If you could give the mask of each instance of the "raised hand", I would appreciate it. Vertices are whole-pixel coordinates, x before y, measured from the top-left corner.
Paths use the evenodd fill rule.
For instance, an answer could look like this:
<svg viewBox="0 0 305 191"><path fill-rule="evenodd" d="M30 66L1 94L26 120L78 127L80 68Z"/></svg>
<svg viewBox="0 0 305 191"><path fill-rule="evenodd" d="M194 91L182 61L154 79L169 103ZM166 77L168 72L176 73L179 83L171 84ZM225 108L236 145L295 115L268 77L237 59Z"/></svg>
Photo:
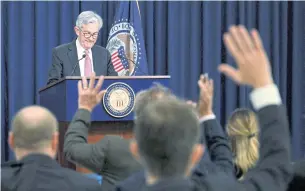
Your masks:
<svg viewBox="0 0 305 191"><path fill-rule="evenodd" d="M79 109L85 109L90 111L90 112L94 109L96 105L100 103L103 96L105 92L105 90L100 90L102 86L104 80L104 76L101 76L98 81L95 87L94 88L95 77L95 73L93 73L90 78L89 85L88 87L88 83L86 77L82 77L82 80L78 82L78 105Z"/></svg>
<svg viewBox="0 0 305 191"><path fill-rule="evenodd" d="M219 65L219 71L223 73L239 84L249 85L255 88L262 87L273 83L272 75L270 69L270 64L263 46L260 36L256 30L252 30L250 35L244 26L232 26L227 33L224 34L224 42L229 51L235 60L238 68L236 69L226 64Z"/></svg>
<svg viewBox="0 0 305 191"><path fill-rule="evenodd" d="M213 104L213 100L214 90L213 80L209 79L208 76L202 75L201 74L199 81L198 79L198 83L200 90L200 95L198 105L199 118L207 115L213 114L212 108Z"/></svg>

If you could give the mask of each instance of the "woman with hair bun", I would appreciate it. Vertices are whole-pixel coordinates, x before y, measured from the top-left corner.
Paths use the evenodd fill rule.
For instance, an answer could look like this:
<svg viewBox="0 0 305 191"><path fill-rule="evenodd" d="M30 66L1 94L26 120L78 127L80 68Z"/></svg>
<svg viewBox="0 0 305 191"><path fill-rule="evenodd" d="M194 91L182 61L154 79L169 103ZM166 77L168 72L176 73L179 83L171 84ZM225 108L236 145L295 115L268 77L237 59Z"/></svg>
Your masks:
<svg viewBox="0 0 305 191"><path fill-rule="evenodd" d="M258 139L259 127L258 121L255 113L248 109L242 108L234 111L230 117L227 126L227 131L229 138L231 142L235 165L236 173L236 177L241 180L243 176L250 168L254 167L259 157L259 143Z"/></svg>

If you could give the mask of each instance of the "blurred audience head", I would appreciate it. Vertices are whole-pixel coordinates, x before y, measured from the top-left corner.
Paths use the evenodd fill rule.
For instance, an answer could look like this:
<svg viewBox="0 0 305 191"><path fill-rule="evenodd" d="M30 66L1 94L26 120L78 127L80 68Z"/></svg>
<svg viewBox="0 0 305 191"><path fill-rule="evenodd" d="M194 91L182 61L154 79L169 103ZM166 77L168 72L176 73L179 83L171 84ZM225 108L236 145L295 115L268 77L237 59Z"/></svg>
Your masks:
<svg viewBox="0 0 305 191"><path fill-rule="evenodd" d="M248 109L241 108L234 111L230 117L227 126L227 132L232 146L232 150L235 157L235 164L242 172L242 174L246 173L247 171L255 165L259 157L259 143L258 139L259 133L259 126L257 118L255 113Z"/></svg>
<svg viewBox="0 0 305 191"><path fill-rule="evenodd" d="M130 148L133 154L144 166L148 176L147 183L151 184L160 179L171 177L189 176L193 168L199 161L203 154L203 146L199 142L200 131L198 119L190 106L186 103L180 100L166 91L157 91L161 89L158 86L141 93L141 98L138 96L136 111L136 117L134 121L134 129L135 141L131 143Z"/></svg>
<svg viewBox="0 0 305 191"><path fill-rule="evenodd" d="M38 106L30 106L22 109L14 116L9 137L9 143L10 147L14 150L17 160L18 160L29 154L34 154L34 153L47 155L53 158L55 157L57 152L58 138L58 133L57 131L58 127L58 123L54 115L50 111L45 108Z"/></svg>
<svg viewBox="0 0 305 191"><path fill-rule="evenodd" d="M146 90L143 90L137 93L135 100L135 106L134 110L135 116L137 116L143 107L153 100L159 99L165 97L169 97L173 98L175 97L169 89L158 83L155 83L152 87Z"/></svg>

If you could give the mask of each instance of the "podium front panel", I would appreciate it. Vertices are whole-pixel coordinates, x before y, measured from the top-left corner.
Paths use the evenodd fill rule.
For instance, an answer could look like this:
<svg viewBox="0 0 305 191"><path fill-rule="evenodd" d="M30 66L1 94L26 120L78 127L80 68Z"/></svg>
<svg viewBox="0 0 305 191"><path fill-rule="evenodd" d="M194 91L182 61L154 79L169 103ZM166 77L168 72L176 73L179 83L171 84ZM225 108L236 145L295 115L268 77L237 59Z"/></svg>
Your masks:
<svg viewBox="0 0 305 191"><path fill-rule="evenodd" d="M157 78L159 79L151 78L147 78L137 79L129 78L127 79L105 79L103 84L102 89L106 89L111 85L114 83L121 82L127 84L132 90L135 95L140 91L146 89L150 88L154 83L158 83L161 84L166 87L169 87L169 78ZM79 80L74 79L76 80L68 80L64 83L66 83L66 108L65 121L71 121L78 107L78 93L77 84ZM92 113L92 121L128 121L133 120L134 114L133 116L133 112L124 117L116 117L112 116L106 111L102 102L101 104L96 107Z"/></svg>

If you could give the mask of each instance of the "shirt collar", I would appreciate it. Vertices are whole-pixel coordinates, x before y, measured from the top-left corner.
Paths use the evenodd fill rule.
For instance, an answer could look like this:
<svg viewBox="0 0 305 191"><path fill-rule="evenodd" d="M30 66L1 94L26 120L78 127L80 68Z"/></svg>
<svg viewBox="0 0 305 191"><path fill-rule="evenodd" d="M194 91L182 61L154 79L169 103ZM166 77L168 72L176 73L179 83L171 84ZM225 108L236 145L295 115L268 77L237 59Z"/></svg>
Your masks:
<svg viewBox="0 0 305 191"><path fill-rule="evenodd" d="M85 50L81 45L78 38L76 40L76 46L78 54L79 55L81 55L85 53ZM89 50L89 55L91 53L91 49L87 49Z"/></svg>

